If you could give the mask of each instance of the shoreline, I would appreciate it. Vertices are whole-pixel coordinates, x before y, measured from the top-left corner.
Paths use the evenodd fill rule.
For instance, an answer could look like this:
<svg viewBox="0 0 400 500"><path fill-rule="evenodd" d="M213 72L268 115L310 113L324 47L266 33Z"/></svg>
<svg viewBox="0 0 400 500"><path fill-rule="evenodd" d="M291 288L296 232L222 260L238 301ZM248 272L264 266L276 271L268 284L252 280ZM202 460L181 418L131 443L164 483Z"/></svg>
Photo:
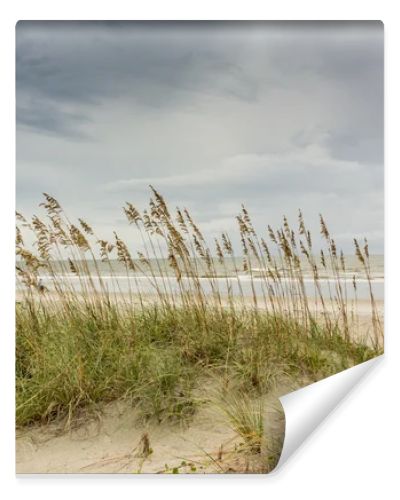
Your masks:
<svg viewBox="0 0 400 500"><path fill-rule="evenodd" d="M355 315L360 315L362 316L371 314L371 299L360 299L356 301L352 299L348 299L346 303L348 308L353 308ZM140 297L138 293L120 292L110 291L108 295L111 301L121 305L128 300L132 299L134 305L140 305ZM146 307L161 304L161 300L159 295L152 293L141 293L141 297ZM49 291L42 295L35 292L32 296L33 299L39 301L46 299L53 300L57 302L62 300L59 293L53 291ZM323 308L319 298L316 302L315 296L307 296L308 302L311 312L318 313L323 312ZM253 299L250 295L243 297L235 297L233 301L234 305L239 308L243 305L243 298L245 306L249 307L253 305ZM268 311L271 302L269 298L267 304L259 297L257 308L261 311ZM384 299L375 299L374 302L377 308L379 315L383 317L384 309ZM335 300L325 299L324 301L327 309L331 312L337 308L337 303ZM26 298L26 291L17 290L15 295L16 303L21 302ZM73 291L75 297L83 301L87 294L80 292ZM105 299L107 295L101 292L93 293L91 291L90 296ZM221 299L223 307L228 307L230 302L227 298L221 295ZM174 297L175 300L179 298L177 294L166 294L165 297ZM271 300L278 304L282 297ZM69 296L72 291L66 291L65 295ZM299 305L304 303L299 300ZM178 306L182 305L177 302ZM289 302L293 303L293 299Z"/></svg>

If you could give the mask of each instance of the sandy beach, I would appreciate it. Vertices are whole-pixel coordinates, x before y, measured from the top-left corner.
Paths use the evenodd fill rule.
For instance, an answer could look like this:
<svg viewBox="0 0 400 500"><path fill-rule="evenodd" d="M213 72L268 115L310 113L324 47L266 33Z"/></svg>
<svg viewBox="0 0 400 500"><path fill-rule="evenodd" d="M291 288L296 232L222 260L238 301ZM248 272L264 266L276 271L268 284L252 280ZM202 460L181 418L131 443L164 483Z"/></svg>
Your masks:
<svg viewBox="0 0 400 500"><path fill-rule="evenodd" d="M239 453L241 440L218 409L211 404L202 405L191 421L186 424L143 424L138 417L137 411L124 400L100 406L97 418L82 419L73 425L71 429L65 429L65 421L43 425L37 425L16 430L16 473L21 474L42 473L164 473L176 470L180 473L203 473L244 472L252 459ZM266 398L265 407L265 422L266 434L277 440L283 437L284 430L284 418L281 412L278 397L308 383L303 380L296 383L283 380ZM366 338L372 330L370 301L359 301L354 319L354 340ZM143 438L148 435L151 450L150 454L143 453ZM382 323L384 305L382 300L376 304ZM257 469L257 462L250 465L253 471Z"/></svg>
<svg viewBox="0 0 400 500"><path fill-rule="evenodd" d="M241 439L214 405L204 405L188 425L155 424L145 425L139 423L137 411L124 401L117 401L103 407L97 419L90 420L68 431L64 431L61 424L53 424L17 430L16 451L16 474L45 473L171 473L176 469L181 473L197 473L245 472L248 466L254 472L259 466L259 457L253 457L240 453ZM266 398L265 407L265 431L267 436L278 439L284 434L284 419L277 397L292 388L286 385L275 391ZM149 455L143 452L143 435L148 435L151 451Z"/></svg>

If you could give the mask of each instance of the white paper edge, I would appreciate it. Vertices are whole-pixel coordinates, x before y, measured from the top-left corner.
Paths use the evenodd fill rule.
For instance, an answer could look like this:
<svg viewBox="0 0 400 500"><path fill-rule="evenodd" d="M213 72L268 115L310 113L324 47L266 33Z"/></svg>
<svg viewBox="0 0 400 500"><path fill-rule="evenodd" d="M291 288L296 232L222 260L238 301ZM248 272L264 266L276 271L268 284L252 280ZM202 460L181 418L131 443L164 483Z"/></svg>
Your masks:
<svg viewBox="0 0 400 500"><path fill-rule="evenodd" d="M378 364L384 356L380 356L308 386L283 396L279 398L283 408L285 416L285 437L282 452L278 464L275 469L275 472L286 462L308 437L324 420L369 371Z"/></svg>

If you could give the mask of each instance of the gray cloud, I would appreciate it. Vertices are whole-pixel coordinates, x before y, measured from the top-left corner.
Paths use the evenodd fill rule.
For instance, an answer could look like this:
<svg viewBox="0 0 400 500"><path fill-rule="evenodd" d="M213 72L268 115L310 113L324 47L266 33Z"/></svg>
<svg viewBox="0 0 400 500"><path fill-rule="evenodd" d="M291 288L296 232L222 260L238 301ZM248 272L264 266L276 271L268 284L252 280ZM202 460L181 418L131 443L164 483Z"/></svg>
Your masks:
<svg viewBox="0 0 400 500"><path fill-rule="evenodd" d="M307 192L347 194L351 194L368 189L373 189L380 176L380 168L368 168L356 162L332 159L326 151L317 147L307 147L285 153L270 155L241 155L227 159L217 170L211 169L205 169L194 172L156 177L125 179L113 181L104 186L105 192L132 192L143 187L147 189L149 184L153 183L161 189L168 189L172 193L178 194L182 189L190 190L205 189L210 193L226 191L225 198L236 198L247 191L248 196L255 195L270 195L279 191L294 194L299 193L303 184L307 187ZM355 187L350 181L359 176L359 181Z"/></svg>
<svg viewBox="0 0 400 500"><path fill-rule="evenodd" d="M148 195L148 184L153 184L165 193L172 203L190 206L211 234L227 226L242 202L250 206L259 227L278 222L283 213L296 217L297 208L302 207L309 216L316 219L319 212L325 213L345 246L350 232L369 235L375 242L375 250L382 251L383 239L383 26L378 22L338 23L193 23L21 22L17 24L16 53L17 127L17 204L32 214L42 191L50 191L62 201L70 212L85 216L104 228L122 227L120 206L127 199L143 205Z"/></svg>
<svg viewBox="0 0 400 500"><path fill-rule="evenodd" d="M26 106L17 104L16 111L16 120L20 128L32 129L38 132L51 135L58 135L66 138L70 138L76 140L80 140L84 139L89 140L89 135L80 129L81 125L90 121L88 117L82 114L72 112L64 111L53 104L47 102L44 103L33 102Z"/></svg>
<svg viewBox="0 0 400 500"><path fill-rule="evenodd" d="M55 108L54 104L97 106L105 99L116 96L133 95L140 104L152 107L173 106L177 100L185 100L184 92L221 92L230 94L234 97L245 100L254 98L254 83L248 81L244 72L227 53L222 40L217 40L216 47L207 37L208 26L193 35L189 29L170 25L148 23L146 28L139 23L134 23L133 29L125 24L55 22L51 23L19 23L17 27L16 76L18 97L30 96L38 106L21 108L16 119L37 129L43 128L47 133L49 123L47 110L50 106L56 123L67 121L66 127L56 126L54 130L61 133L70 126L71 116ZM36 117L35 122L30 118L33 113ZM46 106L41 110L42 102ZM222 75L223 81L218 83Z"/></svg>

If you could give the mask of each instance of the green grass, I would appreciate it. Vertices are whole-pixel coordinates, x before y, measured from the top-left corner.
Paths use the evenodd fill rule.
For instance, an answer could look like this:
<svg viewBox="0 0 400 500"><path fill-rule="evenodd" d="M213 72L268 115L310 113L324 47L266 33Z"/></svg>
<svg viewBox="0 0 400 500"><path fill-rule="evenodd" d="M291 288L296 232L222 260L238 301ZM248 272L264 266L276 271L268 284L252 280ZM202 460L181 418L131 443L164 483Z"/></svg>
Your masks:
<svg viewBox="0 0 400 500"><path fill-rule="evenodd" d="M260 397L256 400L249 397L246 392L231 390L224 393L221 398L220 407L227 417L228 421L235 432L242 437L247 452L251 454L260 454L262 447L264 435L264 423L265 415L264 406Z"/></svg>
<svg viewBox="0 0 400 500"><path fill-rule="evenodd" d="M140 211L129 202L123 209L128 222L134 229L132 242L126 243L115 232L109 240L100 239L90 225L82 219L72 222L57 201L45 193L44 217L33 216L30 221L17 212L16 248L19 303L16 308L16 421L19 426L65 419L65 427L85 421L107 402L123 399L130 401L143 420L188 422L204 402L221 408L229 425L243 441L246 454L256 456L254 469L241 453L228 468L268 471L277 463L283 436L265 436L262 402L275 386L300 387L372 358L381 352L383 344L383 328L373 292L368 243L353 242L360 272L369 285L370 318L364 331L356 331L358 283L355 275L351 284L342 277L349 276L345 258L329 232L324 219L320 217L320 240L315 243L300 211L295 230L284 216L282 226L274 230L267 223L259 236L244 205L237 216L238 234L232 238L223 232L210 244L187 210L171 210L158 192L152 188L148 209ZM331 276L329 296L322 294L322 276ZM121 293L119 277L122 271L128 279L128 293ZM306 294L305 279L313 281L312 298ZM247 296L242 289L243 274L251 289ZM348 300L348 286L352 286L353 300ZM50 279L43 285L41 279L43 275ZM215 401L216 383L219 399ZM62 279L71 274L73 279Z"/></svg>
<svg viewBox="0 0 400 500"><path fill-rule="evenodd" d="M93 310L77 304L62 314L56 310L50 312L37 302L21 302L16 310L16 373L17 425L23 425L38 421L47 421L65 416L72 418L84 408L120 398L129 398L145 419L178 420L189 419L201 402L198 396L199 388L204 391L204 380L217 376L230 381L251 396L266 394L282 375L301 380L317 380L371 358L377 354L374 349L347 341L339 334L333 334L322 327L307 331L302 324L263 312L235 311L210 308L205 311L200 322L197 308L179 308L172 310L156 307L122 312L112 305L99 318Z"/></svg>

